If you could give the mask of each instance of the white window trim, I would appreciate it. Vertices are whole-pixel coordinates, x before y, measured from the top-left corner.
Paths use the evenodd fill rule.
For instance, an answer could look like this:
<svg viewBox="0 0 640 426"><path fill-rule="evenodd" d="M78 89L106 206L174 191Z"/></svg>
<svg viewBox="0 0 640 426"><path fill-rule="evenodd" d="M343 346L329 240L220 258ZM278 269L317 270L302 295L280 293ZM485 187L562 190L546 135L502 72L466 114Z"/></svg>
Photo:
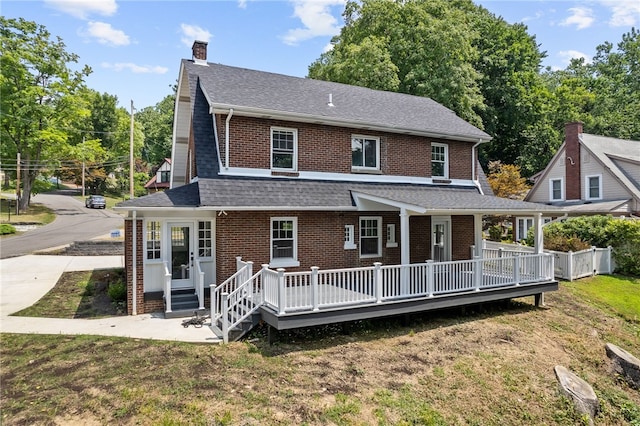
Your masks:
<svg viewBox="0 0 640 426"><path fill-rule="evenodd" d="M164 223L159 220L148 220L144 220L143 226L144 232L144 263L161 263L165 260L164 258L163 249L165 244L164 241L163 231ZM160 257L151 259L148 256L148 252L147 243L150 241L159 241L159 249ZM157 232L160 240L148 240L148 224L154 222L158 224Z"/></svg>
<svg viewBox="0 0 640 426"><path fill-rule="evenodd" d="M552 178L554 179L549 179L549 200L552 201L564 201L565 197L564 181L563 178ZM559 180L560 184L560 198L556 199L553 198L553 182L554 182Z"/></svg>
<svg viewBox="0 0 640 426"><path fill-rule="evenodd" d="M345 225L345 234L344 249L347 250L356 249L357 247L355 243L355 226L353 225Z"/></svg>
<svg viewBox="0 0 640 426"><path fill-rule="evenodd" d="M378 216L375 217L371 216L363 216L359 218L359 226L360 258L377 258L382 257L382 217ZM378 246L376 254L362 254L362 237L361 233L362 221L366 220L377 220L377 246Z"/></svg>
<svg viewBox="0 0 640 426"><path fill-rule="evenodd" d="M602 177L601 173L596 175L591 175L585 176L585 200L599 200L603 199L603 186ZM589 182L590 178L598 178L599 186L599 196L597 197L590 197L590 189Z"/></svg>
<svg viewBox="0 0 640 426"><path fill-rule="evenodd" d="M386 247L391 248L399 247L396 238L396 224L390 223L388 224L387 225L387 230Z"/></svg>
<svg viewBox="0 0 640 426"><path fill-rule="evenodd" d="M353 143L353 139L361 139L376 140L376 166L374 167L358 166L354 166L352 163L351 169L357 171L380 171L380 138L378 137L365 135L355 134L351 134L351 143Z"/></svg>
<svg viewBox="0 0 640 426"><path fill-rule="evenodd" d="M527 238L528 230L534 226L534 217L528 216L524 216L522 217L518 217L516 221L515 237L516 241L520 241ZM520 235L520 221L524 221L524 231L525 235ZM531 225L527 226L527 221L531 221Z"/></svg>
<svg viewBox="0 0 640 426"><path fill-rule="evenodd" d="M301 266L297 256L298 238L297 217L271 217L270 224L270 260L269 267L274 268L296 267ZM293 225L293 258L281 258L273 259L273 223L276 221L292 221Z"/></svg>
<svg viewBox="0 0 640 426"><path fill-rule="evenodd" d="M271 145L270 152L270 169L276 171L293 172L297 172L298 146L298 130L294 128L289 128L273 126L270 129L270 141ZM273 139L273 135L274 131L293 132L293 149L292 168L279 168L273 166L273 156L274 152Z"/></svg>
<svg viewBox="0 0 640 426"><path fill-rule="evenodd" d="M430 176L433 178L448 179L449 177L449 163L448 146L447 144L439 143L431 143L431 173L433 173L433 147L435 146L440 147L444 147L445 150L444 153L445 158L444 163L444 175L442 176Z"/></svg>
<svg viewBox="0 0 640 426"><path fill-rule="evenodd" d="M201 259L208 260L212 259L214 252L214 243L215 239L214 230L214 225L212 221L208 220L198 220L195 227L195 232L197 232L196 238L198 242L196 242L198 258ZM209 223L210 227L209 230L211 234L209 238L211 243L210 250L210 256L200 256L200 248L201 250L200 244L202 240L200 237L200 223Z"/></svg>

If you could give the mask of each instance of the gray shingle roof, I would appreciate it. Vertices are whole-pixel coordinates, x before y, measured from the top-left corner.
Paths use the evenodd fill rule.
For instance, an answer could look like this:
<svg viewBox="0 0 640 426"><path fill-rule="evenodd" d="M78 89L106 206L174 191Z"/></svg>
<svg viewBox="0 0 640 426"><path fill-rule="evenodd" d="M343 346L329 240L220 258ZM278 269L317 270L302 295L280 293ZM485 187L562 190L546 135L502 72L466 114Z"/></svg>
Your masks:
<svg viewBox="0 0 640 426"><path fill-rule="evenodd" d="M191 78L198 75L203 89L213 106L219 108L233 108L239 111L268 111L279 114L318 119L324 122L349 123L358 125L384 128L390 131L407 132L474 141L492 139L489 135L460 118L452 111L429 98L376 90L355 86L246 69L211 63L207 66L195 64L192 60L183 60L183 65ZM328 106L330 94L334 106Z"/></svg>
<svg viewBox="0 0 640 426"><path fill-rule="evenodd" d="M391 205L406 204L419 207L427 211L462 211L470 213L495 212L528 212L559 213L563 210L554 206L525 202L483 195L474 187L443 187L426 185L361 183L286 179L267 179L219 178L217 179L201 179L196 183L140 198L123 202L118 206L129 209L153 207L162 208L186 206L201 207L210 209L231 210L251 209L256 210L283 209L298 210L355 210L354 194L361 196L371 196L387 200Z"/></svg>

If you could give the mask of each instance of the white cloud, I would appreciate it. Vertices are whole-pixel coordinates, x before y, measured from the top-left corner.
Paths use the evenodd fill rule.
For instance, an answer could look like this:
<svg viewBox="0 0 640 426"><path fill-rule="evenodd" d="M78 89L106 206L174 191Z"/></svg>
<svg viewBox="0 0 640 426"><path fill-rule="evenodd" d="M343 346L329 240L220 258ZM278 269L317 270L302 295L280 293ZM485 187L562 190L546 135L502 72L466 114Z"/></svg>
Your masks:
<svg viewBox="0 0 640 426"><path fill-rule="evenodd" d="M558 52L557 56L561 58L564 64L569 65L572 59L578 59L583 58L585 61L585 63L591 63L591 60L588 55L579 51L573 50L566 50Z"/></svg>
<svg viewBox="0 0 640 426"><path fill-rule="evenodd" d="M614 27L627 26L634 26L640 22L640 2L637 0L601 0L601 4L611 10L612 15L608 23L609 25Z"/></svg>
<svg viewBox="0 0 640 426"><path fill-rule="evenodd" d="M101 44L116 46L125 46L130 44L129 36L122 31L113 28L109 23L92 21L88 23L86 31L81 34L96 39Z"/></svg>
<svg viewBox="0 0 640 426"><path fill-rule="evenodd" d="M87 19L89 15L94 14L105 16L111 16L115 14L118 7L115 0L44 0L45 4L54 9L81 19Z"/></svg>
<svg viewBox="0 0 640 426"><path fill-rule="evenodd" d="M337 19L331 14L331 7L344 4L346 0L291 0L294 6L294 16L300 19L304 27L289 30L282 38L285 44L291 45L295 45L302 41L310 39L319 36L332 36L337 34L340 30Z"/></svg>
<svg viewBox="0 0 640 426"><path fill-rule="evenodd" d="M238 0L238 7L242 9L246 9L247 5L247 0Z"/></svg>
<svg viewBox="0 0 640 426"><path fill-rule="evenodd" d="M120 72L124 70L128 70L136 74L164 74L168 72L168 68L160 66L139 65L132 63L112 63L103 62L101 65L103 68L112 69L117 72Z"/></svg>
<svg viewBox="0 0 640 426"><path fill-rule="evenodd" d="M567 10L572 14L560 23L561 26L568 26L575 25L578 30L584 29L589 27L595 22L595 18L593 16L593 10L589 8L583 7L575 7Z"/></svg>
<svg viewBox="0 0 640 426"><path fill-rule="evenodd" d="M191 48L195 40L209 42L212 36L210 32L196 25L183 24L181 24L181 29L183 36L182 35L181 40L187 47Z"/></svg>

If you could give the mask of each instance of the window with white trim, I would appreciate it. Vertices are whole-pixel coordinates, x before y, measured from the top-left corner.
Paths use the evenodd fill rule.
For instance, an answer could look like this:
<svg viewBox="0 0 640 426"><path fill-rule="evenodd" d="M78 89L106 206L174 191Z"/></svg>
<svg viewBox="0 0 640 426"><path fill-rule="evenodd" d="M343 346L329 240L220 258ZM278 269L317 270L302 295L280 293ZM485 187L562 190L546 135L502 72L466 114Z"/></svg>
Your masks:
<svg viewBox="0 0 640 426"><path fill-rule="evenodd" d="M589 200L600 199L602 198L602 182L601 175L594 175L590 176L585 176L585 199Z"/></svg>
<svg viewBox="0 0 640 426"><path fill-rule="evenodd" d="M275 127L271 127L271 168L276 170L297 171L297 129Z"/></svg>
<svg viewBox="0 0 640 426"><path fill-rule="evenodd" d="M364 258L381 257L382 253L382 232L381 227L382 221L382 217L360 217L360 257Z"/></svg>
<svg viewBox="0 0 640 426"><path fill-rule="evenodd" d="M211 221L198 221L198 256L202 258L203 257L212 257L212 226Z"/></svg>
<svg viewBox="0 0 640 426"><path fill-rule="evenodd" d="M297 218L293 217L275 217L271 219L271 261L270 266L275 267L287 267L300 266L297 257Z"/></svg>
<svg viewBox="0 0 640 426"><path fill-rule="evenodd" d="M396 224L389 223L388 225L387 223L387 232L386 247L397 247L398 245L396 238Z"/></svg>
<svg viewBox="0 0 640 426"><path fill-rule="evenodd" d="M564 196L563 179L559 178L557 179L550 179L549 184L549 197L550 201L559 201L564 200Z"/></svg>
<svg viewBox="0 0 640 426"><path fill-rule="evenodd" d="M357 170L380 170L380 142L379 138L375 137L357 135L353 135L351 140L352 150L352 169Z"/></svg>
<svg viewBox="0 0 640 426"><path fill-rule="evenodd" d="M436 143L431 143L431 176L439 178L448 178L448 145Z"/></svg>
<svg viewBox="0 0 640 426"><path fill-rule="evenodd" d="M528 234L528 230L533 227L534 218L523 217L517 219L516 241L520 241L526 239Z"/></svg>
<svg viewBox="0 0 640 426"><path fill-rule="evenodd" d="M354 249L356 248L355 239L355 226L353 225L345 225L344 244L344 248L345 250L350 249Z"/></svg>
<svg viewBox="0 0 640 426"><path fill-rule="evenodd" d="M152 260L161 259L161 226L160 222L156 221L147 221L146 226L146 260Z"/></svg>

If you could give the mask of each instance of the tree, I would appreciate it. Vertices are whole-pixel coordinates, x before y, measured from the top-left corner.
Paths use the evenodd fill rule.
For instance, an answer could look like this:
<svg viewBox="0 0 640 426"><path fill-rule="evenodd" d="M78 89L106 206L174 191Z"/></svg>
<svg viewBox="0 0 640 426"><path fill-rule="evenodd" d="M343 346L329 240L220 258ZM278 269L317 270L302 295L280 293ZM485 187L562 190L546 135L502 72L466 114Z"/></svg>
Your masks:
<svg viewBox="0 0 640 426"><path fill-rule="evenodd" d="M0 16L0 43L2 47L0 85L0 124L3 155L20 154L22 162L22 194L19 204L19 210L25 210L29 205L32 187L45 163L61 159L60 154L69 143L68 131L70 124L79 117L87 116L89 111L81 96L77 96L84 86L84 78L92 71L86 66L79 71L72 70L69 65L78 61L77 55L67 52L64 44L60 38L53 40L45 27L23 19L8 19Z"/></svg>
<svg viewBox="0 0 640 426"><path fill-rule="evenodd" d="M142 158L152 166L160 164L163 159L171 156L175 99L175 89L174 94L169 95L152 107L148 107L143 109L135 115L136 123L140 123L144 132L144 145L142 149Z"/></svg>
<svg viewBox="0 0 640 426"><path fill-rule="evenodd" d="M526 179L521 176L520 167L516 165L503 164L499 161L494 161L489 163L489 173L487 177L488 182L495 196L503 198L518 200L523 200L529 189Z"/></svg>

